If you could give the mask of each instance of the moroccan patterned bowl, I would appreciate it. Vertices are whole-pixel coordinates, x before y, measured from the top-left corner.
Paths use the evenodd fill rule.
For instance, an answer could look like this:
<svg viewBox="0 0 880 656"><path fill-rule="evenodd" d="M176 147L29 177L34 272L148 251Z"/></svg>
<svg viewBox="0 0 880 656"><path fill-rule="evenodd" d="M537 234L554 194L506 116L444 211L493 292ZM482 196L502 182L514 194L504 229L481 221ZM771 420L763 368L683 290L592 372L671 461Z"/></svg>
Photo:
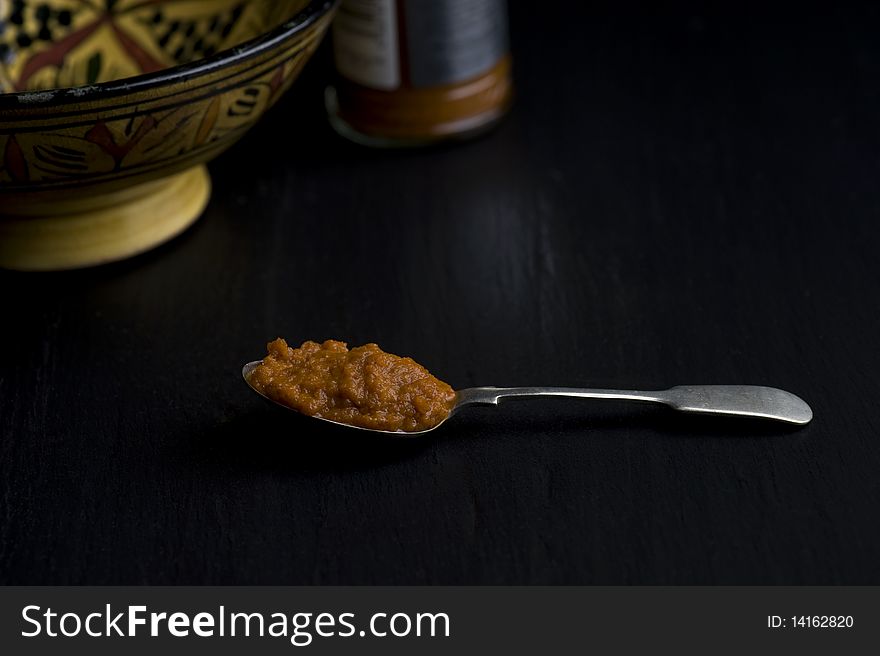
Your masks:
<svg viewBox="0 0 880 656"><path fill-rule="evenodd" d="M291 84L317 46L328 26L338 0L0 0L0 267L25 270L47 270L80 267L120 259L146 250L176 236L199 217L210 195L210 181L204 164L237 141Z"/></svg>

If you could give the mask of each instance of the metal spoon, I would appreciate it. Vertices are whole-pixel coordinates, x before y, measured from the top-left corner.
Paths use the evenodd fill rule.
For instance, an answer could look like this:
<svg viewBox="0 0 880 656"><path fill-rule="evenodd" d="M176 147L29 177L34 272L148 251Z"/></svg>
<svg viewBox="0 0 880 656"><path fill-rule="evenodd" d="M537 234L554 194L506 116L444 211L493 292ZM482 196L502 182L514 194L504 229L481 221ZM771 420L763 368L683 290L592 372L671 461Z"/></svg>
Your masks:
<svg viewBox="0 0 880 656"><path fill-rule="evenodd" d="M812 421L813 413L808 404L796 395L780 389L770 387L739 385L698 385L694 386L677 386L666 390L652 391L550 387L518 387L514 388L480 387L469 388L457 391L455 404L448 416L434 427L419 431L389 431L365 428L350 425L320 417L313 417L343 427L402 436L413 436L425 434L438 428L459 410L470 405L496 405L502 400L510 398L538 398L557 397L624 400L664 404L680 412L714 415L739 416L774 420L797 425L804 425ZM242 375L250 387L261 396L287 409L291 409L270 399L252 386L249 380L250 374L261 361L254 361L243 366Z"/></svg>

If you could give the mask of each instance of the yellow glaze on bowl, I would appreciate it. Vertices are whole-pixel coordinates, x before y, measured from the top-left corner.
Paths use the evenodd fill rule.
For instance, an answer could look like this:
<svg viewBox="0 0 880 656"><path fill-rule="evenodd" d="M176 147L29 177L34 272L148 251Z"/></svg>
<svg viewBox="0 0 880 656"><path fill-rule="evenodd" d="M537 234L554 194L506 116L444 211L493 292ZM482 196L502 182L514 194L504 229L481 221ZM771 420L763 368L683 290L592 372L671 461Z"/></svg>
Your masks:
<svg viewBox="0 0 880 656"><path fill-rule="evenodd" d="M0 90L0 178L0 267L45 270L91 265L126 257L164 242L196 220L206 204L210 187L203 165L239 139L291 84L324 35L335 8L336 0L0 0Z"/></svg>

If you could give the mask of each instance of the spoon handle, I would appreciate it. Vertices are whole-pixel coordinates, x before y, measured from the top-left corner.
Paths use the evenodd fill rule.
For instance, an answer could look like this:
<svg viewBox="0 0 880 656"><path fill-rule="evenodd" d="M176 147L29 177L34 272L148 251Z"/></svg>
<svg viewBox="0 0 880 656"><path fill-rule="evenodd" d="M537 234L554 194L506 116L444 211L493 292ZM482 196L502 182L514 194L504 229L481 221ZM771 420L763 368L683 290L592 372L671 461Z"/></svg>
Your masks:
<svg viewBox="0 0 880 656"><path fill-rule="evenodd" d="M511 388L481 387L464 389L458 392L458 406L475 404L496 405L502 400L510 398L540 398L555 397L628 400L663 404L681 412L717 415L728 415L770 419L800 425L809 424L814 414L806 402L792 393L771 387L740 385L697 385L693 386L678 386L666 390L652 391L550 387L519 387Z"/></svg>

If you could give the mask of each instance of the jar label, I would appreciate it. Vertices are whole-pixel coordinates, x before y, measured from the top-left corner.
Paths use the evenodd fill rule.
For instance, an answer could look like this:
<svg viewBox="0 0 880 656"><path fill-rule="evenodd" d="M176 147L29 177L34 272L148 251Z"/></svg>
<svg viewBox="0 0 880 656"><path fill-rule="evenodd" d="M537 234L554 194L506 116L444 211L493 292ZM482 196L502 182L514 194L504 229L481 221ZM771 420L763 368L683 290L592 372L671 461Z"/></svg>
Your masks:
<svg viewBox="0 0 880 656"><path fill-rule="evenodd" d="M507 37L508 31L505 0L403 0L409 81L412 87L425 87L460 82L477 76L491 69L508 51Z"/></svg>
<svg viewBox="0 0 880 656"><path fill-rule="evenodd" d="M359 84L382 90L393 90L403 86L418 88L457 83L475 77L490 70L508 52L506 1L502 0L343 0L334 25L334 49L337 68L342 75Z"/></svg>
<svg viewBox="0 0 880 656"><path fill-rule="evenodd" d="M398 88L401 82L396 0L343 0L333 24L333 36L336 67L341 74L355 82L382 90L392 90Z"/></svg>

